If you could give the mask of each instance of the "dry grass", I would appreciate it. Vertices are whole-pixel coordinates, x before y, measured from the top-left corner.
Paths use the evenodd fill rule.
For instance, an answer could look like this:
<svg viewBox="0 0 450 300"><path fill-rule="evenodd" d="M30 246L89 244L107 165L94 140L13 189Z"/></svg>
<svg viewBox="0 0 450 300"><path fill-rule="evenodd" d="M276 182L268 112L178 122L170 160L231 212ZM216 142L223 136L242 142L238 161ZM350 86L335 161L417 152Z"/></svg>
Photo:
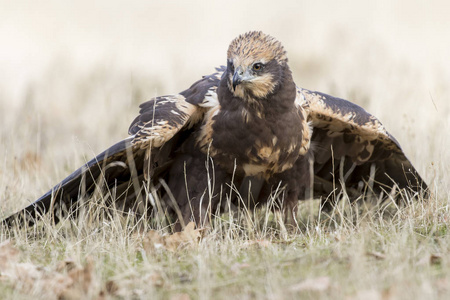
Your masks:
<svg viewBox="0 0 450 300"><path fill-rule="evenodd" d="M109 221L95 214L87 214L92 218L65 222L56 228L44 222L38 227L6 233L3 228L0 232L0 241L10 240L19 253L7 245L0 246L0 266L9 268L0 270L0 298L55 298L104 297L108 298L227 299L282 299L286 298L343 299L447 299L450 295L450 237L448 233L450 189L448 170L450 163L450 65L444 55L450 54L450 46L445 41L450 34L441 28L450 28L439 7L404 6L381 0L377 5L361 1L342 4L278 3L263 1L265 5L246 6L245 10L236 12L237 1L226 6L177 3L174 7L141 3L124 12L114 5L98 15L93 7L82 22L73 15L84 12L85 6L61 7L44 19L28 10L21 21L22 11L13 9L4 24L17 24L18 36L5 46L13 62L21 52L26 62L27 47L39 52L38 63L12 66L1 60L0 105L0 207L2 217L26 205L95 154L126 136L128 126L137 112L137 104L156 95L180 91L202 75L212 71L214 66L223 63L227 43L237 34L250 29L261 29L277 37L286 45L297 84L354 101L378 117L399 141L410 159L432 188L433 198L398 209L391 206L386 210L363 207L351 207L343 202L331 216L318 215L318 202L304 202L299 213L299 231L287 234L273 216L262 210L250 219L246 215L234 216L224 215L216 219L213 229L197 243L193 240L184 248L172 252L165 247L153 248L151 239L135 227L135 223L114 214ZM85 24L80 29L70 23L58 31L51 25L62 24L64 18ZM52 28L53 40L30 21L42 21L43 28ZM167 233L165 226L141 221L141 225ZM36 47L21 44L23 34L30 37ZM182 25L187 13L195 17L189 26ZM104 27L97 24L110 24L113 28L104 35ZM169 14L177 26L164 24ZM219 15L198 13L220 10L225 13ZM42 11L52 12L47 6Z"/></svg>
<svg viewBox="0 0 450 300"><path fill-rule="evenodd" d="M406 208L398 209L392 207L380 209L350 206L343 201L331 216L317 216L317 202L304 203L299 214L299 231L287 233L274 219L272 214L263 209L251 218L244 214L234 216L226 214L214 220L213 229L198 242L199 233L193 232L193 238L179 237L170 245L158 234L137 230L138 226L149 228L145 220L140 220L137 224L116 214L107 219L96 207L77 221L65 220L62 225L54 227L48 219L27 230L15 230L8 236L2 235L3 239L9 238L20 253L18 259L10 259L11 248L0 244L0 263L3 281L0 295L13 298L30 294L44 298L147 298L147 297L185 299L181 297L227 299L231 297L264 299L306 297L325 299L360 298L372 297L376 299L447 298L450 293L448 286L449 251L448 228L448 202L433 201L429 204L414 202ZM167 229L153 225L167 241Z"/></svg>

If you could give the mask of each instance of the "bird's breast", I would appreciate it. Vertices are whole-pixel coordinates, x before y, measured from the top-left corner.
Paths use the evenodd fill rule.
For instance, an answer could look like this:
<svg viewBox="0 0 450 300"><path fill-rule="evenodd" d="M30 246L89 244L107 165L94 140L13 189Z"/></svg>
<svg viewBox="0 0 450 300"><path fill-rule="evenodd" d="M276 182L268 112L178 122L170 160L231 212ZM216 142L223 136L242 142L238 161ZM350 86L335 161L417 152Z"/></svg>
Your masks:
<svg viewBox="0 0 450 300"><path fill-rule="evenodd" d="M212 157L216 163L230 172L236 171L248 176L262 175L266 177L272 174L282 172L292 167L299 155L302 142L302 134L303 120L296 111L278 116L261 117L246 111L245 115L242 111L225 111L218 108L208 112L197 137L197 144L203 152Z"/></svg>

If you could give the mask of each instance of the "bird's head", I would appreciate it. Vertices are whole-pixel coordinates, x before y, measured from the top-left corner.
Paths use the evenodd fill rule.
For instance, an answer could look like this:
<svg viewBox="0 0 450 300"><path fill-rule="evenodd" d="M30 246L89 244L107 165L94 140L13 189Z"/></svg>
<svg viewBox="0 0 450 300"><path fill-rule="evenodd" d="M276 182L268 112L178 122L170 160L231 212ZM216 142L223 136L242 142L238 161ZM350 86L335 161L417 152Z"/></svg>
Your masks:
<svg viewBox="0 0 450 300"><path fill-rule="evenodd" d="M233 94L238 97L244 99L248 97L262 99L273 93L280 84L285 72L287 68L287 59L286 52L280 42L271 36L258 31L252 31L241 35L232 41L228 49L227 56L227 73L228 87Z"/></svg>

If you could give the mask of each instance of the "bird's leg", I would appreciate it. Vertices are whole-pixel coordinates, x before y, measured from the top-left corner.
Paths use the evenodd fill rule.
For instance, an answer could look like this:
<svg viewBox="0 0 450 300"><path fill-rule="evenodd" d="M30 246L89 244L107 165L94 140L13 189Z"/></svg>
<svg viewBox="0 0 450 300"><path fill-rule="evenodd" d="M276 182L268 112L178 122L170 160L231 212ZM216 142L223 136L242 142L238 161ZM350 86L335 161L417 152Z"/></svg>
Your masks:
<svg viewBox="0 0 450 300"><path fill-rule="evenodd" d="M285 202L282 209L284 218L284 223L289 227L287 228L293 229L297 228L297 221L296 221L298 210L298 194L296 193L291 193L293 194L289 195Z"/></svg>
<svg viewBox="0 0 450 300"><path fill-rule="evenodd" d="M299 157L293 167L277 175L275 179L285 185L284 192L285 198L281 205L281 209L283 213L285 223L290 228L294 230L298 228L297 219L299 200L309 199L311 196L311 182L310 161L310 152L304 156Z"/></svg>
<svg viewBox="0 0 450 300"><path fill-rule="evenodd" d="M209 226L211 223L211 217L219 207L221 192L226 191L227 183L231 182L230 176L217 165L208 157L201 153L180 155L178 161L175 161L171 170L168 183L171 192L176 205L173 205L178 220L175 225L175 231L179 231L190 222L194 221L198 227Z"/></svg>
<svg viewBox="0 0 450 300"><path fill-rule="evenodd" d="M175 233L183 230L185 226L191 222L195 222L196 226L199 228L209 227L210 223L211 213L210 207L208 207L207 203L203 203L203 201L198 201L195 199L190 199L189 205L185 205L180 209L181 214L181 218L178 218L175 224L174 229Z"/></svg>
<svg viewBox="0 0 450 300"><path fill-rule="evenodd" d="M248 208L250 209L254 207L258 199L262 189L265 182L265 181L262 177L254 176L248 176L243 179L239 189L239 195L241 196L243 204Z"/></svg>

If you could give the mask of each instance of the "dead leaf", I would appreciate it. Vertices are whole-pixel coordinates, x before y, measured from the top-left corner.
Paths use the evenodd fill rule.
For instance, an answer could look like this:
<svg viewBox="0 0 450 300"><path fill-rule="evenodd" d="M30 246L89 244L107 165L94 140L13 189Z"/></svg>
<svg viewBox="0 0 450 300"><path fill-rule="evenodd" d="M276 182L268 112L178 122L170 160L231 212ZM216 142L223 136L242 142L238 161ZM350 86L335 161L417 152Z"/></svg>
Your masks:
<svg viewBox="0 0 450 300"><path fill-rule="evenodd" d="M2 255L9 251L9 253L14 253L13 256L17 258L6 264L2 267L2 279L9 283L14 287L25 293L33 291L39 290L42 295L58 295L68 286L72 285L72 280L66 276L56 272L53 272L37 266L32 263L19 263L18 258L21 253L10 245L6 249L2 246Z"/></svg>
<svg viewBox="0 0 450 300"><path fill-rule="evenodd" d="M442 255L440 254L434 253L436 254L431 254L430 257L429 262L430 260L430 264L434 265L439 264L441 264L442 260Z"/></svg>
<svg viewBox="0 0 450 300"><path fill-rule="evenodd" d="M325 276L324 277L320 277L307 279L301 282L290 287L290 290L294 292L313 291L321 292L326 290L330 288L331 284L331 281L329 277Z"/></svg>
<svg viewBox="0 0 450 300"><path fill-rule="evenodd" d="M153 230L149 230L144 237L143 243L143 247L145 251L159 249L164 247L164 240L160 234L157 231Z"/></svg>
<svg viewBox="0 0 450 300"><path fill-rule="evenodd" d="M96 298L104 298L106 292L111 294L116 292L118 288L111 282L107 282L104 288L97 292L94 285L94 264L92 259L88 258L84 266L79 266L71 259L67 259L59 263L55 271L40 267L30 262L22 263L19 262L21 254L8 240L0 244L0 266L1 274L0 278L3 282L11 284L13 288L17 289L24 293L32 292L37 293L43 297L63 299L75 299L92 298L92 294Z"/></svg>
<svg viewBox="0 0 450 300"><path fill-rule="evenodd" d="M177 232L170 235L161 235L156 231L152 230L147 233L144 237L143 243L143 247L145 251L153 251L160 248L168 250L174 252L179 249L184 248L190 245L197 244L201 239L204 228L195 229L195 222L190 222L185 228L182 232Z"/></svg>
<svg viewBox="0 0 450 300"><path fill-rule="evenodd" d="M433 254L427 253L421 258L417 261L417 265L433 265L440 264L442 261L442 255L437 253Z"/></svg>
<svg viewBox="0 0 450 300"><path fill-rule="evenodd" d="M384 260L386 257L386 255L382 253L374 251L370 251L372 252L367 252L366 254L375 258L378 260Z"/></svg>
<svg viewBox="0 0 450 300"><path fill-rule="evenodd" d="M87 258L86 262L84 267L74 265L74 263L69 263L70 270L68 271L66 276L71 279L71 284L67 286L68 287L61 292L60 298L69 299L77 299L84 298L90 293L92 285L94 264L92 258ZM70 260L65 260L68 261L70 262Z"/></svg>
<svg viewBox="0 0 450 300"><path fill-rule="evenodd" d="M75 268L76 268L76 264L74 260L70 258L68 258L62 261L57 264L56 271L61 273L62 272L66 271L66 272L70 271Z"/></svg>
<svg viewBox="0 0 450 300"><path fill-rule="evenodd" d="M152 272L154 273L147 274L144 278L144 282L148 282L154 286L161 287L163 287L165 283L164 279L160 273L158 272Z"/></svg>
<svg viewBox="0 0 450 300"><path fill-rule="evenodd" d="M116 282L112 280L108 280L105 284L105 289L107 293L112 295L116 295L119 290L119 288Z"/></svg>
<svg viewBox="0 0 450 300"><path fill-rule="evenodd" d="M68 272L69 277L72 278L75 284L79 284L84 291L88 290L92 281L93 273L93 263L91 259L89 259L86 263L85 267L79 268L74 268Z"/></svg>

